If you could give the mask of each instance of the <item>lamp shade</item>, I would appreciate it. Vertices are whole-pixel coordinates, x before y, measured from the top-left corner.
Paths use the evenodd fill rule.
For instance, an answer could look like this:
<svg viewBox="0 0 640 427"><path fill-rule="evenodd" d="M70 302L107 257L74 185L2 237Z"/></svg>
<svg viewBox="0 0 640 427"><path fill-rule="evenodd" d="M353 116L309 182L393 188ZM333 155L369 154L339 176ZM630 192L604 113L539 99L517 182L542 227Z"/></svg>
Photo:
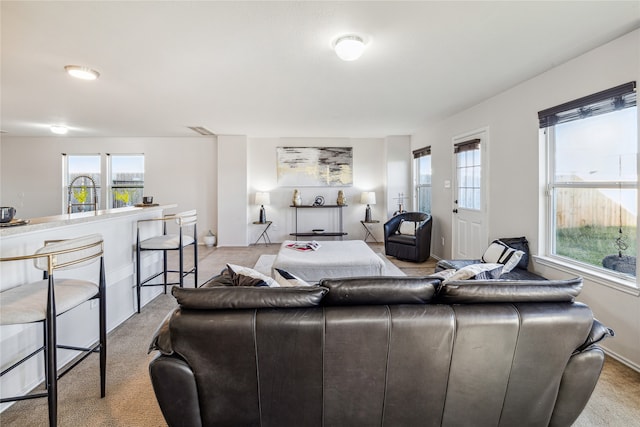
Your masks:
<svg viewBox="0 0 640 427"><path fill-rule="evenodd" d="M372 205L376 204L376 199L375 192L362 192L361 197L361 203L363 204L367 204Z"/></svg>
<svg viewBox="0 0 640 427"><path fill-rule="evenodd" d="M255 204L258 205L269 205L270 203L270 193L266 192L256 192L255 199Z"/></svg>

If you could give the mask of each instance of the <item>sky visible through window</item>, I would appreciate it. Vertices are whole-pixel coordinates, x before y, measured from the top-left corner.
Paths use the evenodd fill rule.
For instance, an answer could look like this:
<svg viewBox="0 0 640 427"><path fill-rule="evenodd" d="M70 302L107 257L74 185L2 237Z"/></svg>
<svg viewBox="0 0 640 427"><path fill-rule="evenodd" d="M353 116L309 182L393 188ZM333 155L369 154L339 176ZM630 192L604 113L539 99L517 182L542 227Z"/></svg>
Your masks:
<svg viewBox="0 0 640 427"><path fill-rule="evenodd" d="M68 167L70 175L81 174L100 174L100 155L71 155L68 159Z"/></svg>
<svg viewBox="0 0 640 427"><path fill-rule="evenodd" d="M555 169L557 182L605 182L612 183L625 182L636 183L637 176L637 106L580 120L569 122L555 126L556 138ZM600 192L612 200L619 201L625 210L637 216L637 205L635 195L628 192L621 192L616 189L601 189Z"/></svg>

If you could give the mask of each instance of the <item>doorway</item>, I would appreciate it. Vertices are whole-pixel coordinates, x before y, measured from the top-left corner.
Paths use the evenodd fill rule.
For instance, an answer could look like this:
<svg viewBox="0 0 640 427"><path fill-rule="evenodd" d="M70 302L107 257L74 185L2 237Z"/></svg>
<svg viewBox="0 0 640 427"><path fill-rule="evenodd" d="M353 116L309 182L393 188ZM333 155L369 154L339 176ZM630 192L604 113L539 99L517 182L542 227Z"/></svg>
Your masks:
<svg viewBox="0 0 640 427"><path fill-rule="evenodd" d="M474 132L458 136L453 138L454 162L454 181L452 231L452 253L454 259L478 259L483 254L488 242L486 193L487 195L486 174L488 135L488 127Z"/></svg>

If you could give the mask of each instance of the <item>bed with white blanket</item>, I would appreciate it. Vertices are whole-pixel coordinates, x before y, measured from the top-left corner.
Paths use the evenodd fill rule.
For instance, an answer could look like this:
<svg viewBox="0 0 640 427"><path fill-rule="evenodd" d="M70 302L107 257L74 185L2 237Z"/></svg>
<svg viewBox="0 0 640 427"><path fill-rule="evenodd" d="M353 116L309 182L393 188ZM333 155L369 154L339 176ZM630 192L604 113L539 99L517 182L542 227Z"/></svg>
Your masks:
<svg viewBox="0 0 640 427"><path fill-rule="evenodd" d="M363 240L350 240L346 241L321 241L318 250L300 251L286 247L295 241L290 241L283 242L273 264L273 269L281 269L293 274L310 283L315 283L324 278L353 277L362 276L379 276L385 274L385 265L381 258L377 256Z"/></svg>

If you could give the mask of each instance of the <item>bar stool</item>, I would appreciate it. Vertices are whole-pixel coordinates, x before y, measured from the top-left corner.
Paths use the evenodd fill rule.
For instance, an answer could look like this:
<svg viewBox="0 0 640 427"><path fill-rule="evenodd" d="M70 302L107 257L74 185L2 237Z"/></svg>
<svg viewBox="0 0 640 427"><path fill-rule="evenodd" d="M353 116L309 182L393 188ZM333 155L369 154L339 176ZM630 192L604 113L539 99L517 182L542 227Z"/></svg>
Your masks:
<svg viewBox="0 0 640 427"><path fill-rule="evenodd" d="M57 426L57 381L92 353L99 352L101 398L105 396L106 354L106 311L105 276L103 254L103 239L101 235L95 234L72 239L48 242L33 254L28 255L0 258L0 263L33 260L36 269L45 271L43 280L21 285L0 292L0 325L11 325L43 322L44 330L44 342L42 346L4 370L0 374L0 378L40 352L44 350L45 392L0 399L0 403L43 397L48 397L49 426ZM89 348L58 344L56 322L58 316L92 299L99 299L99 341ZM99 271L95 271L97 280L54 278L54 272L75 269L93 263L99 259ZM58 371L57 364L57 349L77 351L81 356L70 365Z"/></svg>
<svg viewBox="0 0 640 427"><path fill-rule="evenodd" d="M192 210L181 213L166 215L161 218L144 219L137 221L136 256L137 310L140 314L141 306L141 288L145 286L164 286L164 293L166 294L168 285L178 285L183 288L184 278L190 274L194 274L194 283L196 288L198 279L197 272L197 232L196 228L197 218L197 210ZM157 272L143 279L142 278L141 251L163 251L163 271ZM151 222L162 222L162 234L141 240L141 225ZM167 251L177 251L179 255L179 265L178 270L168 270ZM187 271L184 270L184 248L193 245L193 267ZM178 227L178 234L167 234L167 223L174 221ZM178 282L168 282L168 273L178 273ZM163 283L148 283L162 274L163 278ZM191 235L187 232L192 231Z"/></svg>

